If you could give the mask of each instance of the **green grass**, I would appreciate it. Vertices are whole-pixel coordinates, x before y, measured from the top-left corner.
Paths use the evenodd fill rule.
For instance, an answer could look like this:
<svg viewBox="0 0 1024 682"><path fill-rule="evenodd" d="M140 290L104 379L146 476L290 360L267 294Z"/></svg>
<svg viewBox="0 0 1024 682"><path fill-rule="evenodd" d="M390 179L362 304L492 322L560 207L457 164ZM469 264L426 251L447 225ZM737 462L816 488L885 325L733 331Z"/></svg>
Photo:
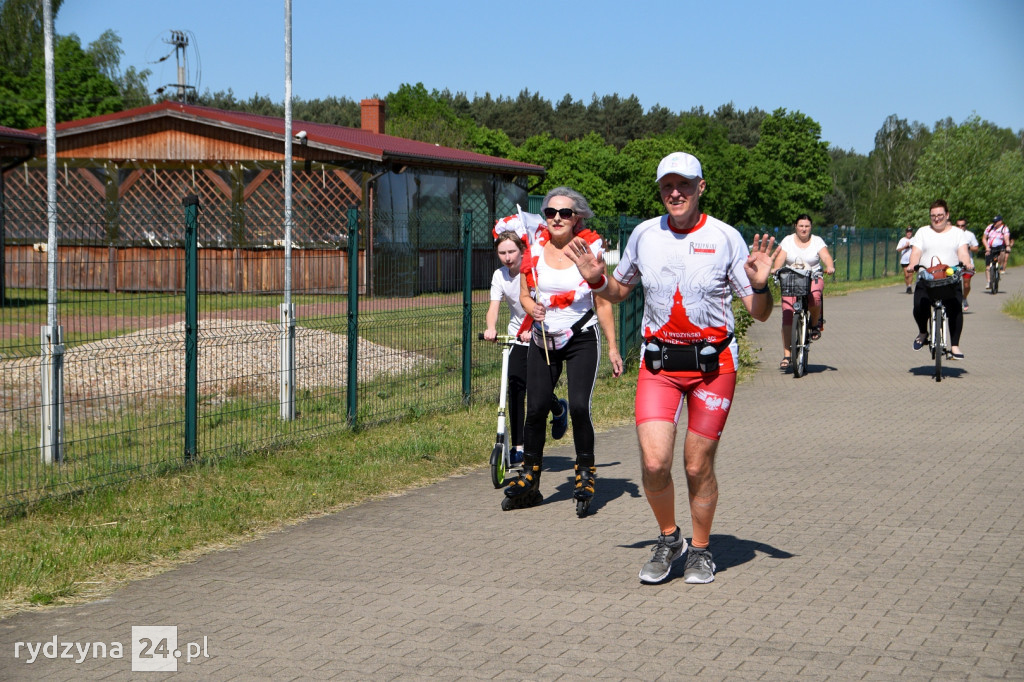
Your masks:
<svg viewBox="0 0 1024 682"><path fill-rule="evenodd" d="M221 460L212 460L117 486L38 503L27 513L4 520L0 533L0 613L6 614L36 605L57 604L98 597L126 580L148 575L211 550L241 542L302 519L417 486L486 464L494 434L494 404L482 399L470 407L439 413L423 413L393 422L386 428L353 431L342 429L330 435ZM594 396L594 421L605 429L630 422L635 375L617 380L602 378Z"/></svg>
<svg viewBox="0 0 1024 682"><path fill-rule="evenodd" d="M1003 304L1002 309L1003 312L1013 318L1024 321L1024 295L1019 294L1015 294Z"/></svg>

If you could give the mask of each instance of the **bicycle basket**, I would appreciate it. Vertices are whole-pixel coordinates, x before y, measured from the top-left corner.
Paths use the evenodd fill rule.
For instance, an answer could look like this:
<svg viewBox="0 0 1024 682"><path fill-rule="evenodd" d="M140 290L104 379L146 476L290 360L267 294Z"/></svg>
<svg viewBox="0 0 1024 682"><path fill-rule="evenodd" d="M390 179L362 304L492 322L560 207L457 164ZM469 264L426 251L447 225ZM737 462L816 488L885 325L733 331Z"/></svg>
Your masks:
<svg viewBox="0 0 1024 682"><path fill-rule="evenodd" d="M785 269L781 269L777 272L782 296L787 297L797 297L804 296L810 293L811 283L811 276L810 272L804 272Z"/></svg>
<svg viewBox="0 0 1024 682"><path fill-rule="evenodd" d="M934 301L955 298L957 292L961 285L961 277L959 271L953 275L939 279L927 280L919 280L930 300Z"/></svg>

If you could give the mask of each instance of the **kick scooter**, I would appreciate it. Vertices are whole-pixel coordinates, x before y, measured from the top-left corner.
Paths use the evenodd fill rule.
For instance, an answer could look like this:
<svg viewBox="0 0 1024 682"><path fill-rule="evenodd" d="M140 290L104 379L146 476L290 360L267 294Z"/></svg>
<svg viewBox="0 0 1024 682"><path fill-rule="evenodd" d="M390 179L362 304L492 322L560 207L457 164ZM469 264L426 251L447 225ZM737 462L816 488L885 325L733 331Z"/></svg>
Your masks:
<svg viewBox="0 0 1024 682"><path fill-rule="evenodd" d="M511 335L497 335L496 342L503 345L502 354L502 364L496 436L495 443L490 456L490 464L491 480L494 488L502 488L510 474L522 470L523 466L522 461L512 465L510 458L510 450L509 435L506 424L506 406L508 391L509 359L517 338ZM478 339L484 340L483 334L479 333Z"/></svg>

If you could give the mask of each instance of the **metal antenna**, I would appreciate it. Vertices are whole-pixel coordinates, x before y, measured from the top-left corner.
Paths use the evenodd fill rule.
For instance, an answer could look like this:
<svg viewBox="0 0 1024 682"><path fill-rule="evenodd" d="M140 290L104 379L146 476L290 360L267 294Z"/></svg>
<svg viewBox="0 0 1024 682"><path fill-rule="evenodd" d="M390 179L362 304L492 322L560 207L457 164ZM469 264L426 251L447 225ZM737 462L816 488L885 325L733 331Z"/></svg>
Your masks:
<svg viewBox="0 0 1024 682"><path fill-rule="evenodd" d="M186 83L186 69L185 50L190 43L185 31L171 30L171 39L163 41L171 45L175 48L177 68L177 76L178 80L176 85L170 84L157 89L158 94L163 91L166 87L177 87L178 99L182 103L186 102L186 94L188 90L195 90L194 86L190 85Z"/></svg>

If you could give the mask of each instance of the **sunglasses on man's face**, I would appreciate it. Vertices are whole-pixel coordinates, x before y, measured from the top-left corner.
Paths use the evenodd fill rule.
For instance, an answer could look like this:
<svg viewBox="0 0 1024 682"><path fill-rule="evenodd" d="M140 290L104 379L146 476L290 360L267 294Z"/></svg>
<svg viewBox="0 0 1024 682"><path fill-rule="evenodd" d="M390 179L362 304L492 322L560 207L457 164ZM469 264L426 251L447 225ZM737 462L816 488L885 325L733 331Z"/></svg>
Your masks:
<svg viewBox="0 0 1024 682"><path fill-rule="evenodd" d="M543 214L546 219L554 219L556 215L560 216L563 220L567 220L575 214L574 210L567 208L557 209L550 207L543 209Z"/></svg>

